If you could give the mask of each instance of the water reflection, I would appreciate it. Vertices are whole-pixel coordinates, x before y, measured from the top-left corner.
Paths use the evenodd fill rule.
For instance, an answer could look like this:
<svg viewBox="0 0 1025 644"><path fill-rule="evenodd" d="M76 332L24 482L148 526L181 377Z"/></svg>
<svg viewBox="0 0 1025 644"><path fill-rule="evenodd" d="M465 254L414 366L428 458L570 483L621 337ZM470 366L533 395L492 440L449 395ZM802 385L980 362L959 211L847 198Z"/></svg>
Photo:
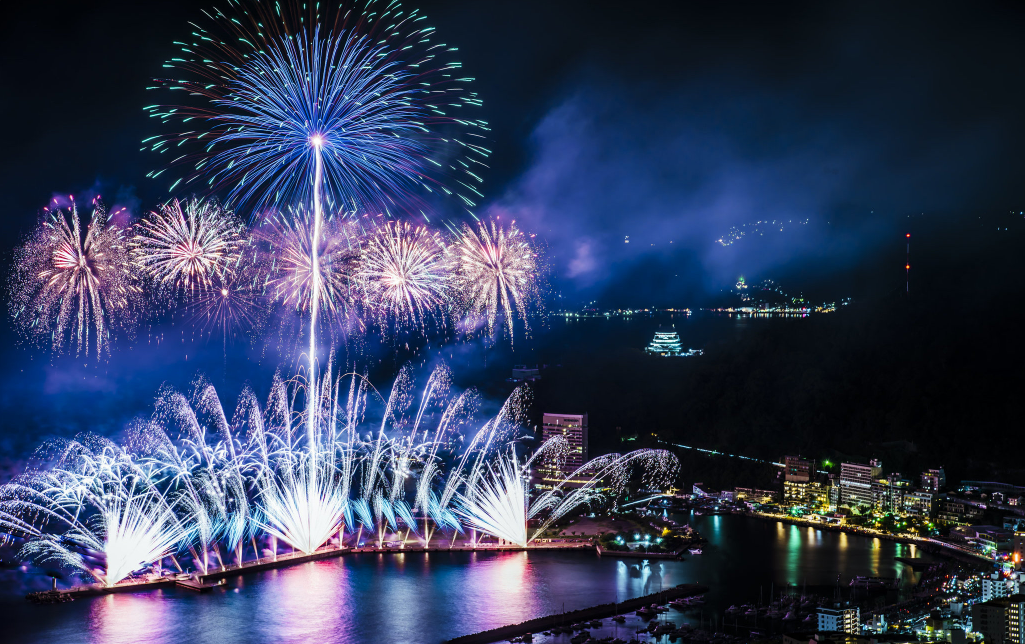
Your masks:
<svg viewBox="0 0 1025 644"><path fill-rule="evenodd" d="M111 596L52 606L32 606L17 596L0 605L5 640L27 644L86 644L143 642L147 644L241 644L252 641L354 644L400 642L435 644L458 636L543 615L626 599L681 583L701 582L711 587L706 604L683 620L722 620L725 607L756 602L789 587L831 595L841 574L843 587L852 576L899 569L893 557L914 552L909 545L728 515L717 517L689 517L694 527L711 540L703 555L685 555L685 561L625 559L582 552L448 553L358 554L229 580L228 587L202 595L182 590Z"/></svg>
<svg viewBox="0 0 1025 644"><path fill-rule="evenodd" d="M89 607L88 632L92 642L107 644L135 643L139 641L142 633L158 638L169 629L173 628L172 616L169 612L172 606L161 590L150 593L108 595L92 601Z"/></svg>
<svg viewBox="0 0 1025 644"><path fill-rule="evenodd" d="M258 591L261 596L261 610L254 617L256 627L264 634L266 639L276 639L282 642L304 642L321 640L325 634L344 634L350 632L353 626L350 620L350 612L338 609L348 604L348 577L346 567L337 561L323 561L306 563L291 569L275 571L272 584L259 586Z"/></svg>

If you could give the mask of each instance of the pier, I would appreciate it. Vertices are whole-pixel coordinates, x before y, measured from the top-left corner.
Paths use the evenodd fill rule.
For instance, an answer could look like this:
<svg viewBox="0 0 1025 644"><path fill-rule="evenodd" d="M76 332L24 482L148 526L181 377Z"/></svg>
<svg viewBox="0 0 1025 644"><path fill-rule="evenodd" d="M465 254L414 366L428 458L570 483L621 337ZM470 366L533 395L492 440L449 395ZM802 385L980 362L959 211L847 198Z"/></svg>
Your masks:
<svg viewBox="0 0 1025 644"><path fill-rule="evenodd" d="M418 553L473 552L513 552L539 550L586 550L595 551L595 546L585 541L567 541L563 542L547 542L525 546L489 544L400 547L370 546L355 548L332 546L325 546L310 554L298 553L282 554L224 566L211 567L204 573L152 576L126 580L111 586L95 584L31 593L26 596L28 600L39 603L58 603L83 598L116 593L139 592L162 588L181 587L200 592L206 592L224 583L226 578L249 573L281 568L352 554L395 554Z"/></svg>
<svg viewBox="0 0 1025 644"><path fill-rule="evenodd" d="M488 644L545 631L556 627L614 616L618 614L631 612L654 603L662 604L672 599L694 596L708 591L707 587L695 584L682 584L653 594L626 600L622 602L605 604L563 613L559 613L493 629L448 640L445 644Z"/></svg>

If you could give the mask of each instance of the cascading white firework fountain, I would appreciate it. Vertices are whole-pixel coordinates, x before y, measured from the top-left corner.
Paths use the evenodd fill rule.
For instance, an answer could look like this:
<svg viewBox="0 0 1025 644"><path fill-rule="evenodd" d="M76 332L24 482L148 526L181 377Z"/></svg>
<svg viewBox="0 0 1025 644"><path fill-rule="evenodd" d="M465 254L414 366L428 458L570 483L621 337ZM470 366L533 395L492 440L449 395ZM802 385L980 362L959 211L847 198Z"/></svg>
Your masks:
<svg viewBox="0 0 1025 644"><path fill-rule="evenodd" d="M520 546L526 546L553 523L574 509L606 497L613 498L621 494L633 465L643 465L647 485L665 484L674 477L678 466L675 456L663 450L637 450L624 455L610 454L591 460L532 500L527 493L530 467L534 461L544 458L550 450L558 450L565 441L562 437L553 437L521 465L512 445L476 477L468 480L464 490L457 498L456 513L475 529ZM535 519L537 526L528 533L527 522Z"/></svg>
<svg viewBox="0 0 1025 644"><path fill-rule="evenodd" d="M597 457L533 499L528 487L530 467L539 459L557 458L567 448L563 438L552 439L522 463L515 450L528 398L526 388L516 389L496 416L471 433L470 424L478 400L472 391L450 396L450 374L443 366L432 373L415 407L411 373L406 369L385 398L362 376L350 373L335 379L328 370L314 396L315 434L311 437L302 380L274 378L267 404L262 409L251 389L245 389L230 421L212 386L200 380L190 398L168 389L162 392L152 418L133 427L130 452L102 439L68 443L51 463L0 487L0 534L25 540L24 554L40 561L58 561L111 586L136 572L159 566L166 556L181 570L175 555L190 551L200 571L210 571L215 560L223 566L220 543L241 563L247 538L259 559L258 532L276 556L279 541L310 554L338 535L338 545L345 545L345 528L370 535L381 545L391 531L404 543L412 533L427 546L438 529L450 533L453 539L466 528L478 533L523 546L572 509L620 494L635 466L644 471L644 486L663 486L676 470L675 456L655 449ZM362 440L368 397L376 396L383 407L383 420ZM456 454L454 437L472 435L465 448Z"/></svg>
<svg viewBox="0 0 1025 644"><path fill-rule="evenodd" d="M92 449L77 440L67 444L52 469L29 473L0 488L0 529L9 534L28 538L21 554L41 562L52 561L86 572L105 586L111 586L171 554L191 539L192 528L176 516L176 506L153 483L152 472L142 468L121 448L108 441L92 437L99 447Z"/></svg>

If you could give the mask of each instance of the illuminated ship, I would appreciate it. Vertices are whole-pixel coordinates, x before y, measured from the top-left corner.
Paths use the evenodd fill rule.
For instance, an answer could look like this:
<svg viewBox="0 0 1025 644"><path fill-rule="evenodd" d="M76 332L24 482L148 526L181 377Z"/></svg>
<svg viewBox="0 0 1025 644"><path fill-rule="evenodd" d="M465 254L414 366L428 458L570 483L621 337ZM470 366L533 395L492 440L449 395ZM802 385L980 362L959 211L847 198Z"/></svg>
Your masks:
<svg viewBox="0 0 1025 644"><path fill-rule="evenodd" d="M672 328L666 329L661 327L655 333L654 338L645 350L646 352L663 356L679 356L683 354L682 345L678 333Z"/></svg>
<svg viewBox="0 0 1025 644"><path fill-rule="evenodd" d="M702 355L704 351L697 349L683 350L681 341L677 332L672 327L668 328L660 327L656 332L653 340L645 349L646 352L653 355L678 357L680 356L685 357Z"/></svg>

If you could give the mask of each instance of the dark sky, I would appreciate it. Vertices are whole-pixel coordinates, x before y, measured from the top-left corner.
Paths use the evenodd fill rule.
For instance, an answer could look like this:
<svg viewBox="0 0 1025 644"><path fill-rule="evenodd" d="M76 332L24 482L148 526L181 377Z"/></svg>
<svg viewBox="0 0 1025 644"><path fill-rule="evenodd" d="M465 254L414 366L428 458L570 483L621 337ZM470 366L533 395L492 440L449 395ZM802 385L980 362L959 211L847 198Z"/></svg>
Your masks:
<svg viewBox="0 0 1025 644"><path fill-rule="evenodd" d="M744 275L752 279L770 278L823 299L870 298L903 286L903 236L908 231L931 238L933 262L964 253L958 226L1022 227L1025 157L1023 40L1025 7L1018 3L944 3L530 2L429 0L419 3L444 41L458 46L494 131L482 213L515 218L546 244L553 291L574 304L596 298L604 305L699 305ZM126 205L136 215L165 198L162 187L144 177L160 160L139 150L141 140L162 131L141 109L160 100L145 89L210 0L56 2L10 2L0 26L0 117L2 123L0 250L7 254L54 194L101 193L109 205ZM15 349L12 332L0 333L0 363L8 367L0 407L17 408L23 388L40 386L71 415L82 397L98 396L135 414L141 405L123 399L126 383L136 380L149 399L168 368L191 374L178 348L143 335L126 361L99 368ZM246 376L250 354L222 367L225 380L234 368ZM747 234L728 247L717 243L734 228ZM55 409L43 409L40 423L54 423ZM783 230L755 221L784 221ZM206 348L217 364L221 347ZM148 359L128 367L144 351Z"/></svg>
<svg viewBox="0 0 1025 644"><path fill-rule="evenodd" d="M484 213L512 215L546 240L555 290L574 301L598 296L604 304L692 303L731 284L741 274L811 289L828 277L833 290L819 288L823 297L837 298L872 290L842 281L859 266L897 248L909 216L939 219L1004 214L1025 208L1022 197L1023 11L1015 3L755 3L429 2L420 4L445 41L460 46L464 65L485 102L484 115L493 125L492 171L486 178ZM0 180L6 200L0 231L8 248L52 195L94 190L139 212L165 196L145 175L160 160L139 151L139 141L161 130L140 108L158 100L144 88L208 2L14 3L0 28L0 116L5 124ZM794 221L780 232L767 225L727 248L715 242L736 226L763 220Z"/></svg>

